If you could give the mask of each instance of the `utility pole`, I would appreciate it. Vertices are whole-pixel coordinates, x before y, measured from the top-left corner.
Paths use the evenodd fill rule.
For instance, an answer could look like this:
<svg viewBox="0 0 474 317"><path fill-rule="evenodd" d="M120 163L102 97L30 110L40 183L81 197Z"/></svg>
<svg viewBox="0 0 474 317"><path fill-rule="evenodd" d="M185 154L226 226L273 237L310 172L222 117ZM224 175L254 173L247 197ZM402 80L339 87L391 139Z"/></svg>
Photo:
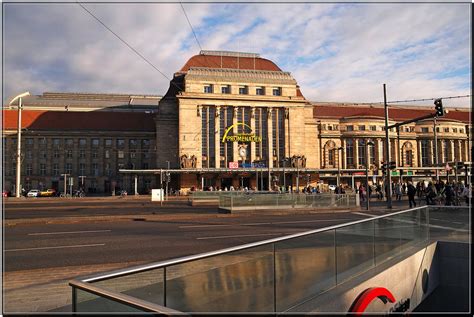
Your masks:
<svg viewBox="0 0 474 317"><path fill-rule="evenodd" d="M433 121L434 143L435 165L437 168L439 163L438 160L438 149L437 142L438 144L437 137L437 126L436 128L437 122L437 118L435 117ZM438 169L435 170L436 175L436 179L438 183L439 181L439 173Z"/></svg>
<svg viewBox="0 0 474 317"><path fill-rule="evenodd" d="M383 84L384 98L385 121L385 149L387 165L386 171L387 177L387 183L385 187L387 188L386 196L387 198L387 207L392 210L392 198L391 194L392 194L391 176L390 163L389 165L390 159L390 142L389 138L388 117L388 109L386 93L386 84Z"/></svg>
<svg viewBox="0 0 474 317"><path fill-rule="evenodd" d="M338 152L337 159L338 157L338 161L337 168L338 166L337 179L337 187L339 187L340 183L340 165L341 161L339 152L340 153L341 153L343 149L343 147L338 147L338 151L337 154Z"/></svg>
<svg viewBox="0 0 474 317"><path fill-rule="evenodd" d="M368 212L369 208L370 195L369 186L368 170L369 164L369 145L373 146L374 144L375 143L371 141L367 141L366 144L365 148L366 154L366 169L365 173L366 179L366 188L367 198L366 209Z"/></svg>

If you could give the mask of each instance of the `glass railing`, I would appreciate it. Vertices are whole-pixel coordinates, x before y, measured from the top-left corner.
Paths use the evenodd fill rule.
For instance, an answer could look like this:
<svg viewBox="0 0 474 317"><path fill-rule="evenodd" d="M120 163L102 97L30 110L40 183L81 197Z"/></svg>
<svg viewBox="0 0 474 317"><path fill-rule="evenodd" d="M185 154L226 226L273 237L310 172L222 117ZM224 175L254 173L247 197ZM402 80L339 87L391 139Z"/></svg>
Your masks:
<svg viewBox="0 0 474 317"><path fill-rule="evenodd" d="M289 312L301 303L312 298L385 262L410 255L429 244L433 239L470 242L469 207L430 207L424 206L385 215L244 245L113 272L81 280L70 281L73 291L73 308L75 312L115 312L158 311L166 313L186 312Z"/></svg>
<svg viewBox="0 0 474 317"><path fill-rule="evenodd" d="M253 194L239 195L228 195L224 194L219 197L219 208L231 210L246 209L277 209L281 208L285 209L320 208L340 208L344 207L348 208L357 207L357 196L353 194L280 194L276 193L272 195L261 195L251 193Z"/></svg>

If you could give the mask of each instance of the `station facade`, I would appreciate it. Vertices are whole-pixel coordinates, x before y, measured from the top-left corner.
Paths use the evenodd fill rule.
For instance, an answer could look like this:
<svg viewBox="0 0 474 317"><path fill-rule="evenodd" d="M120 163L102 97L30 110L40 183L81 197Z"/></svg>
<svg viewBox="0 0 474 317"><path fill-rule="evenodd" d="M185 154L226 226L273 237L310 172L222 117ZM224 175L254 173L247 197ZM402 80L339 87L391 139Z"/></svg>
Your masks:
<svg viewBox="0 0 474 317"><path fill-rule="evenodd" d="M165 96L139 96L127 95L50 93L25 98L23 116L22 183L31 188L63 187L61 174L66 173L74 177L83 177L75 183L85 182L84 188L101 193L120 188L133 192L134 183L133 178L137 176L140 193L159 187L169 172L170 188L179 189L185 192L193 189L242 187L263 189L335 183L336 173L341 174L341 183L353 186L365 174L363 170L368 162L372 181L382 179L381 163L385 161L384 142L384 108L380 105L310 102L302 94L295 78L271 61L251 53L203 51L194 56L174 75ZM419 169L435 165L435 148L438 152L438 163L470 162L472 149L470 111L461 109L450 109L449 113L441 118L416 122L390 131L390 145L391 157L403 171L393 172L413 177L434 175L432 170ZM4 186L10 189L15 182L17 111L14 106L3 110L4 174ZM390 124L415 118L434 112L432 108L407 106L394 108L389 111ZM434 128L439 142L435 147ZM374 142L374 146L365 146L368 140Z"/></svg>

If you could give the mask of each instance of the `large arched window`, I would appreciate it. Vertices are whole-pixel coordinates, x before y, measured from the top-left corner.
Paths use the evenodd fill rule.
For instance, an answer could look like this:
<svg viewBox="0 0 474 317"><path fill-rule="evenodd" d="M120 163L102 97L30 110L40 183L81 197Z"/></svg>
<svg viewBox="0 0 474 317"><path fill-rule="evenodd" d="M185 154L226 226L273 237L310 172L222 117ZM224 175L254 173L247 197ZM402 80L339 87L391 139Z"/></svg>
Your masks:
<svg viewBox="0 0 474 317"><path fill-rule="evenodd" d="M325 166L329 167L333 167L335 166L336 158L336 146L334 141L327 141L324 147L325 157L326 158L325 162Z"/></svg>
<svg viewBox="0 0 474 317"><path fill-rule="evenodd" d="M403 157L403 163L402 161L403 166L413 166L413 153L412 144L409 142L405 142L403 145L402 149Z"/></svg>

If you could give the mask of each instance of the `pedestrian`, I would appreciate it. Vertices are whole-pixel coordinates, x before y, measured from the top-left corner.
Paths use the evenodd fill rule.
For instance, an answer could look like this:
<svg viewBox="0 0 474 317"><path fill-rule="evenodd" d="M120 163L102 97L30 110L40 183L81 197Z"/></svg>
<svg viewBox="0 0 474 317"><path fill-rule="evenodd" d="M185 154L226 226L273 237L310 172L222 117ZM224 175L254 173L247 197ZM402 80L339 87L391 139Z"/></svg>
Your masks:
<svg viewBox="0 0 474 317"><path fill-rule="evenodd" d="M395 188L396 201L397 200L401 200L402 196L402 187L400 183L396 183Z"/></svg>
<svg viewBox="0 0 474 317"><path fill-rule="evenodd" d="M415 206L416 208L415 196L416 192L416 188L413 186L411 182L408 182L407 188L407 192L409 203L409 207L412 208L412 203L414 208Z"/></svg>
<svg viewBox="0 0 474 317"><path fill-rule="evenodd" d="M433 205L435 204L434 199L437 195L436 187L434 186L432 182L430 182L426 190L426 201L427 205Z"/></svg>
<svg viewBox="0 0 474 317"><path fill-rule="evenodd" d="M454 196L455 194L452 185L449 183L448 182L444 188L445 200L445 205L448 206L454 205L453 204Z"/></svg>

